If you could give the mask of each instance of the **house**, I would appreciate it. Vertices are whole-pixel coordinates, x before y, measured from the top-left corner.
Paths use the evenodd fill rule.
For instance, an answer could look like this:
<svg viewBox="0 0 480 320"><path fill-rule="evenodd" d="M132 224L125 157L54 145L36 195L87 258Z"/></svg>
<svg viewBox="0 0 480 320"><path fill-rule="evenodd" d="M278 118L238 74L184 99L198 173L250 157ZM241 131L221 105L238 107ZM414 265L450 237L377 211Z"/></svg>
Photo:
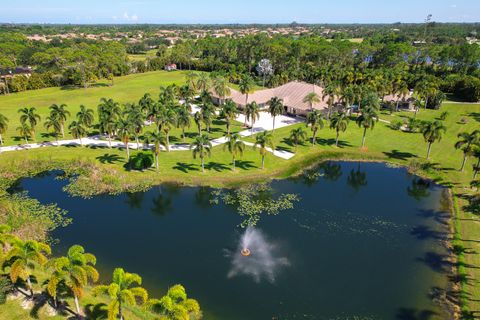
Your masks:
<svg viewBox="0 0 480 320"><path fill-rule="evenodd" d="M175 64L167 64L164 69L167 71L173 71L177 70L177 65Z"/></svg>
<svg viewBox="0 0 480 320"><path fill-rule="evenodd" d="M0 78L3 79L8 78L12 78L15 76L19 75L23 75L29 77L31 76L32 72L32 68L28 66L29 67L20 67L4 69L0 69Z"/></svg>
<svg viewBox="0 0 480 320"><path fill-rule="evenodd" d="M256 102L260 107L265 108L272 97L277 97L283 100L285 111L286 114L297 116L306 116L306 114L312 110L312 108L308 103L304 102L305 97L310 93L315 92L319 96L321 101L313 104L313 109L326 112L328 105L326 101L322 99L323 93L323 88L318 86L298 81L294 81L275 88L255 91L255 92L248 95L248 102L247 100L247 96L236 90L231 89L231 94L224 98L233 100L240 109L244 109L247 103ZM222 98L212 91L213 99L214 104L219 104Z"/></svg>
<svg viewBox="0 0 480 320"><path fill-rule="evenodd" d="M415 100L413 96L413 91L410 91L407 95L401 96L400 96L396 94L392 94L386 95L383 99L384 104L388 104L396 106L398 102L398 107L399 109L403 109L414 110L415 108Z"/></svg>

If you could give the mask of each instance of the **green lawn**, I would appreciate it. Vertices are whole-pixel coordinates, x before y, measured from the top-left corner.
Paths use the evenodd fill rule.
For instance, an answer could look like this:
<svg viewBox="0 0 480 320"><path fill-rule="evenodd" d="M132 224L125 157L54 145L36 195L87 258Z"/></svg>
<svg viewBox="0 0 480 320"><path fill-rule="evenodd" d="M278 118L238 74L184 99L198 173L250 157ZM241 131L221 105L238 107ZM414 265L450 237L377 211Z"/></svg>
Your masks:
<svg viewBox="0 0 480 320"><path fill-rule="evenodd" d="M144 61L148 58L152 58L156 57L157 49L151 49L153 50L149 50L144 53L140 54L129 54L128 57L130 61Z"/></svg>

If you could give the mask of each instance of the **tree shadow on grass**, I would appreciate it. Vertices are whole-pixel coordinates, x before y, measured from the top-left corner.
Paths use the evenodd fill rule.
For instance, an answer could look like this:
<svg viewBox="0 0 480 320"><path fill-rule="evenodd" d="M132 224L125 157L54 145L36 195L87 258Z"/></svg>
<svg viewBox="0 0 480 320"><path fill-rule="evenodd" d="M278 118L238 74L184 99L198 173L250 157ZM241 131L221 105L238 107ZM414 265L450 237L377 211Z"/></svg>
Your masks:
<svg viewBox="0 0 480 320"><path fill-rule="evenodd" d="M480 112L472 112L467 115L475 120L475 121L480 122Z"/></svg>
<svg viewBox="0 0 480 320"><path fill-rule="evenodd" d="M104 155L96 157L96 159L102 163L103 164L113 164L119 162L123 160L123 158L118 155L114 154L105 153Z"/></svg>
<svg viewBox="0 0 480 320"><path fill-rule="evenodd" d="M328 139L321 138L317 138L317 143L324 146L334 146L336 142L336 140L332 138ZM339 140L338 145L338 147L342 148L346 147L350 147L352 145L348 142L343 140Z"/></svg>
<svg viewBox="0 0 480 320"><path fill-rule="evenodd" d="M103 320L108 318L108 314L107 305L104 303L100 303L96 304L87 304L84 309L84 314L85 312L86 319L95 320ZM72 317L72 320L77 319L76 317Z"/></svg>
<svg viewBox="0 0 480 320"><path fill-rule="evenodd" d="M181 172L187 173L191 171L199 171L199 170L195 164L181 162L177 162L173 169L183 171Z"/></svg>
<svg viewBox="0 0 480 320"><path fill-rule="evenodd" d="M111 149L107 146L109 145L107 144L103 145L93 145L87 146L90 148L88 149L96 150L107 149Z"/></svg>
<svg viewBox="0 0 480 320"><path fill-rule="evenodd" d="M412 153L408 152L402 152L398 150L393 150L389 152L382 152L389 158L401 160L405 160L403 161L413 158L418 158L418 156Z"/></svg>
<svg viewBox="0 0 480 320"><path fill-rule="evenodd" d="M217 172L220 172L226 170L231 170L229 169L231 168L224 164L216 162L210 162L205 164L205 169L209 170L213 170Z"/></svg>
<svg viewBox="0 0 480 320"><path fill-rule="evenodd" d="M247 170L255 168L259 168L253 163L255 162L251 161L237 160L236 163L236 167L241 169L243 170Z"/></svg>

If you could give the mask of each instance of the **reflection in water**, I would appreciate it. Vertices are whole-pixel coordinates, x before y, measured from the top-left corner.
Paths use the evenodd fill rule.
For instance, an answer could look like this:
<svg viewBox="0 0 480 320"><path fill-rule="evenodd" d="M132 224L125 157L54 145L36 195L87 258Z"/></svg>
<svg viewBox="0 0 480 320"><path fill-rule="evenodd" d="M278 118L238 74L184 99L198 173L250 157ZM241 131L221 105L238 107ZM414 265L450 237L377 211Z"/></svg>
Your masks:
<svg viewBox="0 0 480 320"><path fill-rule="evenodd" d="M213 197L212 198L211 189L208 187L198 187L198 189L196 193L195 194L195 203L199 206L203 208L207 208L212 206L212 205L211 201Z"/></svg>
<svg viewBox="0 0 480 320"><path fill-rule="evenodd" d="M341 165L337 163L331 162L327 162L320 165L320 169L323 171L323 175L326 180L335 181L336 181L342 176L342 172Z"/></svg>
<svg viewBox="0 0 480 320"><path fill-rule="evenodd" d="M235 252L230 252L226 255L232 258L232 267L228 273L228 277L231 278L241 274L251 276L256 282L260 282L264 278L273 283L278 273L282 268L291 265L286 257L282 257L278 245L268 241L260 230L252 227L248 227L242 236ZM249 255L246 256L241 253L249 249Z"/></svg>
<svg viewBox="0 0 480 320"><path fill-rule="evenodd" d="M131 210L132 209L141 209L144 199L145 193L143 192L137 192L133 193L126 193L127 200L126 198L125 202Z"/></svg>
<svg viewBox="0 0 480 320"><path fill-rule="evenodd" d="M412 197L418 201L419 201L423 198L428 197L430 196L430 192L431 184L429 180L427 180L417 177L416 177L411 181L411 186L407 187L407 194Z"/></svg>
<svg viewBox="0 0 480 320"><path fill-rule="evenodd" d="M356 170L352 169L347 179L347 184L353 188L356 192L358 192L360 188L366 186L367 184L366 172L362 171L360 171L360 166L358 166Z"/></svg>
<svg viewBox="0 0 480 320"><path fill-rule="evenodd" d="M174 196L179 195L180 188L178 185L170 184L166 184L158 188L160 193L156 196L155 196L152 202L153 204L151 211L156 214L158 214L162 216L174 210L173 209L172 204Z"/></svg>

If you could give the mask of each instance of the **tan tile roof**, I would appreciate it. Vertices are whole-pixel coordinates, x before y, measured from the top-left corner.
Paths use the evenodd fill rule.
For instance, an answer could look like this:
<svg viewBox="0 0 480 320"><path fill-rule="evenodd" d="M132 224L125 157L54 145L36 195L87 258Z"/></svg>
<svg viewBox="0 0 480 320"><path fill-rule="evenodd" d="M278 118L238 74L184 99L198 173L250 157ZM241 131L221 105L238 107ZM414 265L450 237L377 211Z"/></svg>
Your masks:
<svg viewBox="0 0 480 320"><path fill-rule="evenodd" d="M323 95L323 88L319 86L297 81L293 81L279 87L270 89L260 90L253 93L249 94L248 101L249 103L254 101L259 104L265 104L273 97L277 97L283 100L285 106L291 107L300 110L310 110L310 104L303 102L304 99L309 93L314 92L318 94L321 100ZM237 90L231 89L231 94L226 99L231 99L236 103L240 105L245 105L246 95L244 95ZM328 108L326 99L313 105L314 109L321 110ZM213 91L214 97L218 97Z"/></svg>

